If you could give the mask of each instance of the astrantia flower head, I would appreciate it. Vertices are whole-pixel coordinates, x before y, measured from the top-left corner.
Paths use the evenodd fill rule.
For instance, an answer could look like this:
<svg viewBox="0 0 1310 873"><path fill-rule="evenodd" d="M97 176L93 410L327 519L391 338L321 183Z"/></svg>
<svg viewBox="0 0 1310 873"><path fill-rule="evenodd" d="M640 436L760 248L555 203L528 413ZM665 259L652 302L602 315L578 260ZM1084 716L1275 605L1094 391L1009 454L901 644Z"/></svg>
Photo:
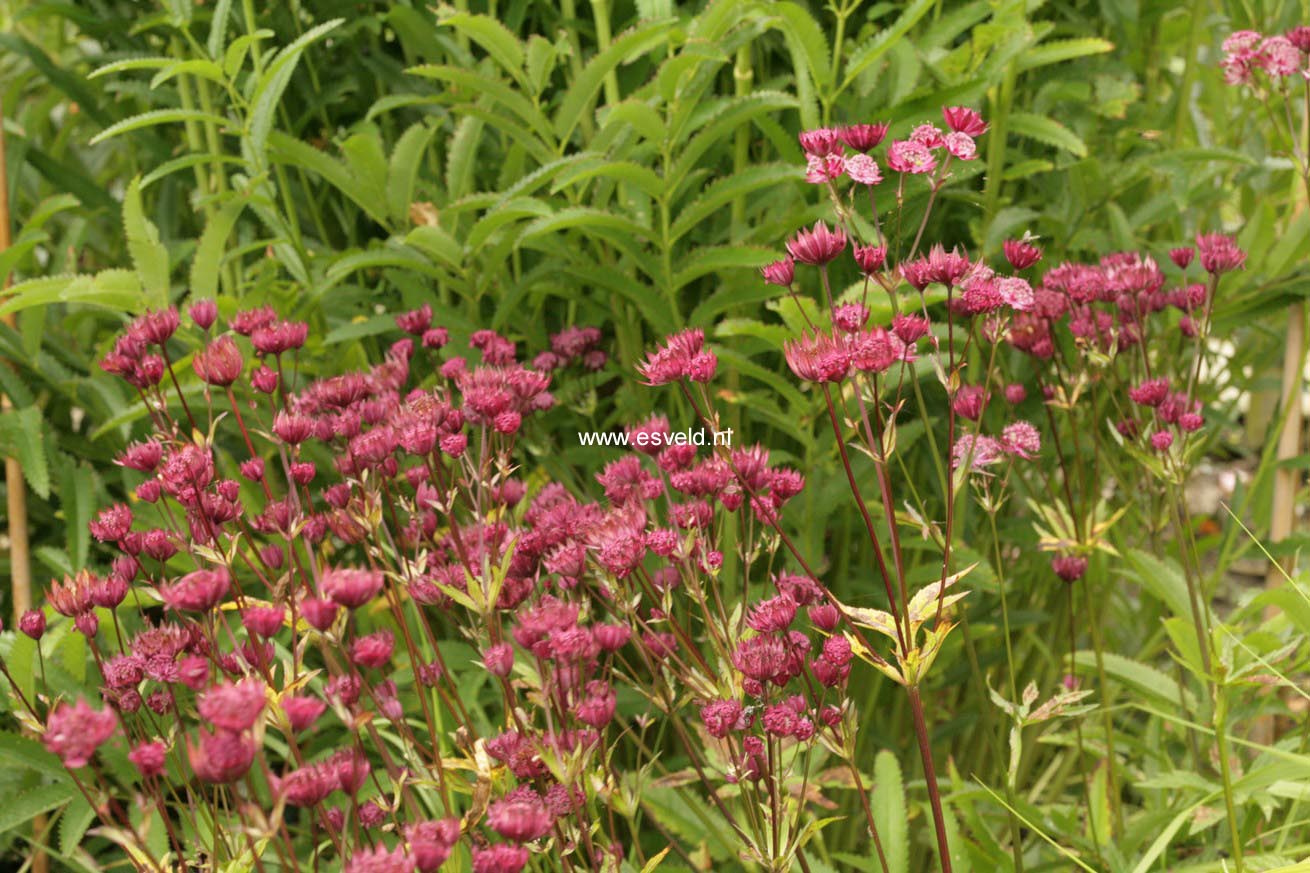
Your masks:
<svg viewBox="0 0 1310 873"><path fill-rule="evenodd" d="M850 303L836 306L833 310L831 317L833 326L847 333L852 333L861 329L867 321L870 315L868 307L858 303Z"/></svg>
<svg viewBox="0 0 1310 873"><path fill-rule="evenodd" d="M982 135L986 132L988 127L979 113L968 107L954 106L956 107L944 107L942 112L945 122L952 131L962 133L974 138Z"/></svg>
<svg viewBox="0 0 1310 873"><path fill-rule="evenodd" d="M788 366L797 377L805 381L822 383L840 381L847 373L851 364L851 354L849 345L839 333L825 332L806 332L800 338L784 342L784 354Z"/></svg>
<svg viewBox="0 0 1310 873"><path fill-rule="evenodd" d="M1304 65L1301 51L1286 36L1272 36L1263 40L1259 47L1258 54L1260 66L1272 77L1288 77L1300 71Z"/></svg>
<svg viewBox="0 0 1310 873"><path fill-rule="evenodd" d="M734 731L744 729L746 725L743 718L743 709L740 703L734 700L718 700L705 704L700 711L701 720L710 736L721 739L726 737Z"/></svg>
<svg viewBox="0 0 1310 873"><path fill-rule="evenodd" d="M1040 434L1032 424L1026 421L1016 421L1006 426L1003 430L1001 440L1002 449L1007 453L1030 461L1040 450Z"/></svg>
<svg viewBox="0 0 1310 873"><path fill-rule="evenodd" d="M1073 555L1062 555L1054 558L1051 563L1052 569L1059 578L1066 582L1074 582L1080 579L1085 575L1088 565L1088 561L1085 557Z"/></svg>
<svg viewBox="0 0 1310 873"><path fill-rule="evenodd" d="M832 154L823 157L812 155L807 157L806 181L812 184L823 184L836 179L843 175L846 170L846 161L840 154Z"/></svg>
<svg viewBox="0 0 1310 873"><path fill-rule="evenodd" d="M889 124L881 123L874 124L858 124L845 126L838 129L838 135L843 143L848 147L858 152L867 152L878 146L885 138L889 128Z"/></svg>
<svg viewBox="0 0 1310 873"><path fill-rule="evenodd" d="M247 679L234 683L225 683L212 687L200 696L197 706L201 716L216 727L235 732L247 730L255 724L264 708L266 696L266 686L259 679Z"/></svg>
<svg viewBox="0 0 1310 873"><path fill-rule="evenodd" d="M171 584L161 584L158 589L161 599L171 608L177 611L198 612L206 612L220 604L231 587L231 578L226 568L221 568L196 570Z"/></svg>
<svg viewBox="0 0 1310 873"><path fill-rule="evenodd" d="M871 275L881 270L885 263L887 254L886 246L865 245L867 246L856 246L853 250L854 259L861 272L867 275Z"/></svg>
<svg viewBox="0 0 1310 873"><path fill-rule="evenodd" d="M1011 265L1015 270L1023 270L1037 262L1041 259L1042 255L1041 249L1032 244L1027 237L1019 240L1006 240L1003 245L1004 254Z"/></svg>
<svg viewBox="0 0 1310 873"><path fill-rule="evenodd" d="M697 382L705 382L711 379L717 365L717 356L704 348L704 333L699 329L690 329L667 337L665 343L636 368L650 386L672 383L684 378Z"/></svg>
<svg viewBox="0 0 1310 873"><path fill-rule="evenodd" d="M893 141L887 152L887 166L897 173L914 174L924 174L931 173L936 167L936 160L931 149L917 141L911 140Z"/></svg>
<svg viewBox="0 0 1310 873"><path fill-rule="evenodd" d="M845 172L854 182L868 186L873 186L881 183L882 177L878 165L874 159L864 154L859 154L846 159L844 165Z"/></svg>
<svg viewBox="0 0 1310 873"><path fill-rule="evenodd" d="M390 850L384 845L378 845L372 848L355 850L343 869L343 873L411 873L415 868L414 860L407 855L403 846L398 846Z"/></svg>
<svg viewBox="0 0 1310 873"><path fill-rule="evenodd" d="M794 280L795 268L795 260L789 255L782 259L771 263L761 269L761 273L766 283L781 287L789 287Z"/></svg>
<svg viewBox="0 0 1310 873"><path fill-rule="evenodd" d="M229 336L220 336L196 354L192 361L193 369L198 377L207 384L220 387L231 386L240 376L243 365L243 360L234 340Z"/></svg>
<svg viewBox="0 0 1310 873"><path fill-rule="evenodd" d="M383 586L385 576L379 571L350 568L336 568L327 570L323 575L320 584L320 588L324 595L338 605L351 609L356 609L366 604L379 594Z"/></svg>
<svg viewBox="0 0 1310 873"><path fill-rule="evenodd" d="M845 248L847 241L846 234L839 228L831 231L824 222L820 221L811 229L799 231L786 245L787 250L796 261L811 265L824 265L834 260Z"/></svg>
<svg viewBox="0 0 1310 873"><path fill-rule="evenodd" d="M808 156L821 158L833 155L839 155L842 149L842 142L836 130L829 128L818 128L800 132L797 137L803 149Z"/></svg>
<svg viewBox="0 0 1310 873"><path fill-rule="evenodd" d="M519 873L527 864L530 855L525 847L508 844L500 844L481 848L474 848L472 852L472 873Z"/></svg>
<svg viewBox="0 0 1310 873"><path fill-rule="evenodd" d="M86 766L97 750L114 732L118 723L115 714L110 710L95 710L83 699L79 699L76 704L60 703L49 715L43 739L43 743L49 751L59 756L67 768L74 769Z"/></svg>
<svg viewBox="0 0 1310 873"><path fill-rule="evenodd" d="M1217 234L1197 235L1196 242L1201 265L1207 272L1217 275L1239 269L1245 264L1246 253L1240 249L1231 236Z"/></svg>
<svg viewBox="0 0 1310 873"><path fill-rule="evenodd" d="M977 155L976 143L972 137L964 133L956 131L948 134L944 137L944 146L951 155L958 159L967 161L974 160Z"/></svg>
<svg viewBox="0 0 1310 873"><path fill-rule="evenodd" d="M1181 269L1186 269L1192 261L1195 255L1195 249L1189 246L1185 247L1180 247L1171 249L1169 255L1172 262Z"/></svg>
<svg viewBox="0 0 1310 873"><path fill-rule="evenodd" d="M952 469L957 469L963 465L968 464L970 471L979 472L1001 460L1004 453L1000 442L991 437L966 434L957 439L951 450Z"/></svg>

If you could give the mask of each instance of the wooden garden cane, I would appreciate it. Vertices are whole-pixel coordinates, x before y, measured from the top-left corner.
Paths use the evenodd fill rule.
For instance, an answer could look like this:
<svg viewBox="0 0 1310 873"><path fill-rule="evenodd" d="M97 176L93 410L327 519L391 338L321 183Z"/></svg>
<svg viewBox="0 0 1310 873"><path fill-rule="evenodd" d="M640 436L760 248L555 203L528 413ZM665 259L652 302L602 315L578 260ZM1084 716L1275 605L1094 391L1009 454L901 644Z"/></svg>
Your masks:
<svg viewBox="0 0 1310 873"><path fill-rule="evenodd" d="M15 624L24 612L31 608L31 572L25 483L19 461L13 457L5 457L5 465L13 620ZM7 160L5 144L3 97L0 97L0 252L6 251L11 244L10 219L8 197ZM49 868L49 857L38 849L31 860L33 873L46 873ZM10 414L12 403L8 395L0 395L0 415ZM33 822L34 834L45 830L45 815L40 815ZM12 328L16 326L16 317L10 313L4 316L4 323ZM10 284L10 275L0 276L0 289L7 290Z"/></svg>

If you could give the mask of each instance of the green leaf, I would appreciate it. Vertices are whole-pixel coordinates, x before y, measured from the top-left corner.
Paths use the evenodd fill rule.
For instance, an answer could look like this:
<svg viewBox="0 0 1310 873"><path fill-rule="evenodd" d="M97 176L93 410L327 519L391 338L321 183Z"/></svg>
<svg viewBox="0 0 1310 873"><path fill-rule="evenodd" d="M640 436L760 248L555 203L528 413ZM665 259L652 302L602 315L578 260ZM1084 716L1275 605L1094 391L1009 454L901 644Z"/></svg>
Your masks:
<svg viewBox="0 0 1310 873"><path fill-rule="evenodd" d="M933 0L917 0L913 4L906 8L892 25L881 31L851 52L845 67L845 76L839 91L845 89L863 72L878 60L902 39L909 30L935 5Z"/></svg>
<svg viewBox="0 0 1310 873"><path fill-rule="evenodd" d="M216 297L221 266L227 239L246 204L245 199L237 199L226 204L210 218L198 242L193 256L190 277L191 293L195 299Z"/></svg>
<svg viewBox="0 0 1310 873"><path fill-rule="evenodd" d="M1017 66L1020 72L1034 69L1039 67L1074 59L1114 51L1115 45L1107 40L1088 37L1054 41L1027 49L1018 57Z"/></svg>
<svg viewBox="0 0 1310 873"><path fill-rule="evenodd" d="M1113 652L1103 652L1101 656L1107 674L1125 686L1154 698L1157 702L1175 709L1182 700L1188 709L1195 709L1196 701L1194 695L1158 669ZM1075 660L1076 667L1084 674L1093 674L1097 669L1097 658L1095 652L1083 650L1076 653Z"/></svg>
<svg viewBox="0 0 1310 873"><path fill-rule="evenodd" d="M124 270L106 270L93 276L68 274L28 280L12 286L4 303L0 305L0 316L35 306L42 306L54 303L77 303L101 306L116 310L140 311L143 303L140 280L136 273Z"/></svg>
<svg viewBox="0 0 1310 873"><path fill-rule="evenodd" d="M463 254L461 244L440 227L424 225L416 228L405 237L405 242L453 269L458 269L462 266Z"/></svg>
<svg viewBox="0 0 1310 873"><path fill-rule="evenodd" d="M671 240L676 241L689 232L699 223L719 209L737 199L763 189L802 180L804 176L801 167L784 164L765 164L751 167L727 176L711 185L693 202L680 210L678 219L673 223L671 230Z"/></svg>
<svg viewBox="0 0 1310 873"><path fill-rule="evenodd" d="M7 768L33 771L59 781L67 782L70 778L60 759L48 750L38 741L15 733L3 732L0 736L0 761L4 762Z"/></svg>
<svg viewBox="0 0 1310 873"><path fill-rule="evenodd" d="M263 163L269 135L272 130L277 107L301 56L308 47L345 21L339 18L328 21L309 30L279 52L263 73L254 89L247 129L251 152L258 165Z"/></svg>
<svg viewBox="0 0 1310 873"><path fill-rule="evenodd" d="M278 162L304 168L321 177L356 204L373 220L386 227L388 218L384 186L370 185L345 163L315 148L307 143L275 130L269 137L270 155Z"/></svg>
<svg viewBox="0 0 1310 873"><path fill-rule="evenodd" d="M195 122L212 123L224 128L227 124L227 120L221 116L197 110L177 109L163 109L149 111L129 117L106 128L89 141L89 145L95 145L124 133L168 123Z"/></svg>
<svg viewBox="0 0 1310 873"><path fill-rule="evenodd" d="M1192 614L1190 600L1185 579L1180 568L1171 560L1165 560L1138 549L1132 549L1126 554L1133 569L1133 576L1145 590L1166 605L1174 617L1189 618Z"/></svg>
<svg viewBox="0 0 1310 873"><path fill-rule="evenodd" d="M60 467L60 493L66 532L67 551L73 570L80 570L86 566L89 550L89 533L88 524L92 515L94 492L94 475L91 468L65 457Z"/></svg>
<svg viewBox="0 0 1310 873"><path fill-rule="evenodd" d="M792 2L774 3L773 10L782 21L781 28L792 48L793 58L804 59L804 67L817 87L822 90L832 85L832 70L827 38L822 28L805 7Z"/></svg>
<svg viewBox="0 0 1310 873"><path fill-rule="evenodd" d="M900 765L895 755L885 749L876 755L874 769L874 784L871 797L871 807L888 863L888 873L909 873L909 847L907 809Z"/></svg>
<svg viewBox="0 0 1310 873"><path fill-rule="evenodd" d="M545 234L576 228L617 230L625 234L641 238L649 237L651 231L629 218L613 214L600 209L585 207L575 207L561 210L551 215L540 218L528 225L524 230L520 238L520 242L532 239Z"/></svg>
<svg viewBox="0 0 1310 873"><path fill-rule="evenodd" d="M157 227L145 217L140 190L140 177L136 176L128 186L123 203L123 219L128 249L141 282L149 307L162 308L169 304L169 278L170 267L167 249L160 240Z"/></svg>
<svg viewBox="0 0 1310 873"><path fill-rule="evenodd" d="M206 49L210 57L215 59L219 58L223 51L226 34L227 25L233 0L217 0L211 20L210 32L206 44Z"/></svg>
<svg viewBox="0 0 1310 873"><path fill-rule="evenodd" d="M1063 149L1081 158L1088 155L1087 146L1079 137L1062 124L1046 117L1029 113L1016 112L1010 116L1009 123L1013 133L1032 138L1051 146Z"/></svg>
<svg viewBox="0 0 1310 873"><path fill-rule="evenodd" d="M50 497L50 473L45 448L46 436L40 407L27 406L15 411L10 411L0 418L0 447L5 455L17 458L30 487L44 500Z"/></svg>
<svg viewBox="0 0 1310 873"><path fill-rule="evenodd" d="M60 852L66 857L71 856L80 846L87 830L96 819L96 813L83 797L79 794L73 798L61 819L59 828Z"/></svg>
<svg viewBox="0 0 1310 873"><path fill-rule="evenodd" d="M528 85L524 75L524 53L519 40L498 20L486 15L455 14L441 20L440 24L451 27L466 35L481 47L508 73L522 85Z"/></svg>
<svg viewBox="0 0 1310 873"><path fill-rule="evenodd" d="M628 59L649 51L664 42L667 33L673 22L664 21L647 23L619 35L607 49L593 57L567 89L566 95L555 116L554 125L557 137L562 142L567 141L580 122L583 115L600 89L606 76Z"/></svg>
<svg viewBox="0 0 1310 873"><path fill-rule="evenodd" d="M37 816L66 804L78 794L77 788L68 781L49 784L45 784L13 797L7 797L4 804L0 805L0 834L6 833L28 822Z"/></svg>
<svg viewBox="0 0 1310 873"><path fill-rule="evenodd" d="M435 133L435 127L422 123L415 123L403 133L393 148L388 167L386 196L388 211L395 226L402 227L406 223L424 153Z"/></svg>

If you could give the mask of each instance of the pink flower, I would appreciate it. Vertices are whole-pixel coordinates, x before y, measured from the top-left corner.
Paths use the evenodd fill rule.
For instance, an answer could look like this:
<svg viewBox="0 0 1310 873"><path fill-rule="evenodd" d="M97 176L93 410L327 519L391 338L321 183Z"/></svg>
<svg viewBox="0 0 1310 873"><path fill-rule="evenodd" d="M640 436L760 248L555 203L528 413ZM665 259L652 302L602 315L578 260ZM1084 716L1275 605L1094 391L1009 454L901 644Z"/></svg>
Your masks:
<svg viewBox="0 0 1310 873"><path fill-rule="evenodd" d="M845 159L838 153L825 156L810 155L807 159L806 181L812 184L823 184L838 178L846 171Z"/></svg>
<svg viewBox="0 0 1310 873"><path fill-rule="evenodd" d="M928 319L924 316L918 315L898 315L893 318L893 325L892 329L895 334L904 344L911 345L915 343L929 332L930 326Z"/></svg>
<svg viewBox="0 0 1310 873"><path fill-rule="evenodd" d="M974 138L980 136L986 132L988 127L979 114L974 110L967 107L944 107L942 113L945 121L952 131L962 133Z"/></svg>
<svg viewBox="0 0 1310 873"><path fill-rule="evenodd" d="M379 571L350 568L335 568L325 571L319 585L322 593L335 603L349 609L356 609L366 604L381 592L385 576Z"/></svg>
<svg viewBox="0 0 1310 873"><path fill-rule="evenodd" d="M924 174L931 173L936 167L936 159L933 155L931 150L920 142L913 140L893 141L888 150L887 159L887 164L894 172L913 174Z"/></svg>
<svg viewBox="0 0 1310 873"><path fill-rule="evenodd" d="M417 870L421 873L434 873L449 856L460 835L460 823L458 819L449 818L435 821L422 821L405 825L404 836Z"/></svg>
<svg viewBox="0 0 1310 873"><path fill-rule="evenodd" d="M837 305L833 310L831 318L834 327L847 333L853 333L860 330L871 315L867 306L855 303Z"/></svg>
<svg viewBox="0 0 1310 873"><path fill-rule="evenodd" d="M1173 434L1168 431L1155 431L1150 438L1151 445L1156 451L1163 452L1167 450L1172 446L1174 439Z"/></svg>
<svg viewBox="0 0 1310 873"><path fill-rule="evenodd" d="M1026 421L1016 421L1006 426L1002 432L1001 443L1002 447L1007 453L1030 461L1040 450L1040 434L1032 424Z"/></svg>
<svg viewBox="0 0 1310 873"><path fill-rule="evenodd" d="M221 568L196 570L171 584L161 584L158 589L161 599L175 611L206 612L220 604L230 589L231 578L226 568Z"/></svg>
<svg viewBox="0 0 1310 873"><path fill-rule="evenodd" d="M882 177L878 165L874 159L865 154L857 154L845 160L845 172L854 182L872 187L882 182Z"/></svg>
<svg viewBox="0 0 1310 873"><path fill-rule="evenodd" d="M789 255L782 259L771 263L762 268L761 272L766 283L781 287L789 287L794 280L794 259Z"/></svg>
<svg viewBox="0 0 1310 873"><path fill-rule="evenodd" d="M982 385L967 385L959 388L952 402L953 409L957 415L972 421L977 421L986 407L989 395Z"/></svg>
<svg viewBox="0 0 1310 873"><path fill-rule="evenodd" d="M137 745L129 752L128 757L144 778L156 776L163 772L166 758L166 748L161 741L149 741Z"/></svg>
<svg viewBox="0 0 1310 873"><path fill-rule="evenodd" d="M262 681L255 679L246 679L235 683L225 683L212 687L200 696L197 707L201 715L216 727L235 732L247 730L255 724L263 710L266 699L266 687Z"/></svg>
<svg viewBox="0 0 1310 873"><path fill-rule="evenodd" d="M1289 76L1299 71L1303 65L1302 52L1285 36L1273 36L1267 38L1260 44L1259 51L1260 64L1270 76L1281 77Z"/></svg>
<svg viewBox="0 0 1310 873"><path fill-rule="evenodd" d="M787 595L783 594L755 604L748 613L745 620L747 626L761 633L781 632L789 628L795 617L798 604Z"/></svg>
<svg viewBox="0 0 1310 873"><path fill-rule="evenodd" d="M585 696L574 705L574 713L579 721L591 727L599 729L610 723L616 711L617 698L614 689L607 683L598 679L587 683Z"/></svg>
<svg viewBox="0 0 1310 873"><path fill-rule="evenodd" d="M934 125L926 123L918 126L911 132L910 140L920 144L928 149L934 150L940 148L945 144L942 131Z"/></svg>
<svg viewBox="0 0 1310 873"><path fill-rule="evenodd" d="M202 381L212 386L225 387L232 385L240 376L243 366L243 360L234 340L229 336L220 336L196 354L192 361L193 370Z"/></svg>
<svg viewBox="0 0 1310 873"><path fill-rule="evenodd" d="M406 333L416 336L422 336L431 328L432 316L432 306L428 303L424 303L420 308L396 315L395 320L398 327Z"/></svg>
<svg viewBox="0 0 1310 873"><path fill-rule="evenodd" d="M1144 406L1157 407L1165 401L1169 393L1169 380L1165 377L1148 380L1129 390L1129 397L1133 402Z"/></svg>
<svg viewBox="0 0 1310 873"><path fill-rule="evenodd" d="M487 815L488 826L502 837L515 843L525 843L541 838L549 832L553 824L553 816L537 794L530 790L517 792L490 804Z"/></svg>
<svg viewBox="0 0 1310 873"><path fill-rule="evenodd" d="M490 647L482 654L483 663L489 672L496 676L505 677L509 675L512 669L514 661L514 649L509 643L501 643Z"/></svg>
<svg viewBox="0 0 1310 873"><path fill-rule="evenodd" d="M876 124L858 124L846 126L838 129L838 136L845 145L858 152L867 152L878 146L884 140L890 125L883 123Z"/></svg>
<svg viewBox="0 0 1310 873"><path fill-rule="evenodd" d="M1221 234L1197 235L1196 242L1202 267L1208 272L1217 275L1242 268L1245 262L1246 254L1237 245L1232 237Z"/></svg>
<svg viewBox="0 0 1310 873"><path fill-rule="evenodd" d="M60 757L66 767L73 769L84 767L114 732L118 723L117 718L112 710L95 710L82 697L74 704L61 703L49 714L43 740L46 749Z"/></svg>
<svg viewBox="0 0 1310 873"><path fill-rule="evenodd" d="M1005 387L1004 393L1007 403L1013 405L1017 405L1021 403L1026 399L1027 395L1026 389L1022 384L1016 383L1011 383Z"/></svg>
<svg viewBox="0 0 1310 873"><path fill-rule="evenodd" d="M1026 238L1021 240L1008 240L1004 242L1003 247L1006 258L1015 270L1023 270L1040 260L1042 256L1042 250L1033 245Z"/></svg>
<svg viewBox="0 0 1310 873"><path fill-rule="evenodd" d="M974 139L967 134L960 132L952 132L944 137L944 144L947 151L958 159L968 161L976 159L976 145Z"/></svg>
<svg viewBox="0 0 1310 873"><path fill-rule="evenodd" d="M281 699L280 706L287 718L293 733L298 733L304 730L314 723L326 711L326 703L316 698L308 696L286 696Z"/></svg>
<svg viewBox="0 0 1310 873"><path fill-rule="evenodd" d="M784 343L784 356L789 367L796 376L805 381L822 383L840 381L847 373L851 364L850 348L841 334L824 332L807 333L798 338Z"/></svg>
<svg viewBox="0 0 1310 873"><path fill-rule="evenodd" d="M369 849L356 849L343 869L343 873L412 873L415 868L414 860L407 856L402 845L388 850L383 844Z"/></svg>
<svg viewBox="0 0 1310 873"><path fill-rule="evenodd" d="M992 437L966 434L958 438L951 451L952 461L952 469L957 469L966 462L972 472L979 472L1001 460L1003 453L1002 445Z"/></svg>
<svg viewBox="0 0 1310 873"><path fill-rule="evenodd" d="M1170 258L1175 265L1181 269L1186 269L1192 261L1195 255L1195 248L1189 247L1172 248L1169 253Z"/></svg>
<svg viewBox="0 0 1310 873"><path fill-rule="evenodd" d="M44 634L46 627L46 618L43 610L33 609L24 613L19 620L19 629L25 635L34 640L40 640Z"/></svg>
<svg viewBox="0 0 1310 873"><path fill-rule="evenodd" d="M280 781L279 792L285 799L289 806L305 808L314 806L322 801L339 786L335 773L330 767L319 765L302 767L285 775Z"/></svg>
<svg viewBox="0 0 1310 873"><path fill-rule="evenodd" d="M699 329L691 329L666 337L665 344L650 355L637 368L648 384L653 386L667 384L686 378L696 382L710 381L717 365L717 359L712 352L704 349L704 333Z"/></svg>
<svg viewBox="0 0 1310 873"><path fill-rule="evenodd" d="M879 271L885 264L887 252L886 246L878 246L868 245L866 246L858 246L853 249L854 260L864 275L871 275Z"/></svg>
<svg viewBox="0 0 1310 873"><path fill-rule="evenodd" d="M733 700L718 700L705 704L700 711L701 720L709 734L713 737L720 739L727 737L732 731L744 729L746 725L743 721L743 710L741 704Z"/></svg>
<svg viewBox="0 0 1310 873"><path fill-rule="evenodd" d="M1066 582L1074 582L1080 579L1085 575L1089 561L1084 557L1072 555L1062 555L1054 558L1051 563L1052 569L1059 578Z"/></svg>
<svg viewBox="0 0 1310 873"><path fill-rule="evenodd" d="M799 231L786 245L787 250L795 260L806 264L820 266L831 262L845 249L847 241L845 234L841 229L830 230L821 220L812 229Z"/></svg>
<svg viewBox="0 0 1310 873"><path fill-rule="evenodd" d="M1262 34L1249 30L1240 30L1232 33L1224 40L1221 47L1224 52L1231 52L1248 51L1255 48L1262 39Z"/></svg>
<svg viewBox="0 0 1310 873"><path fill-rule="evenodd" d="M483 848L475 848L472 852L472 873L519 873L527 864L530 855L524 847L507 844L499 844Z"/></svg>
<svg viewBox="0 0 1310 873"><path fill-rule="evenodd" d="M352 662L359 666L376 669L384 667L390 659L394 650L394 637L390 630L382 630L355 640L350 646L350 654Z"/></svg>
<svg viewBox="0 0 1310 873"><path fill-rule="evenodd" d="M996 291L1007 306L1017 311L1024 312L1033 308L1035 301L1034 293L1031 286L1026 280L1016 277L1000 277L995 280Z"/></svg>
<svg viewBox="0 0 1310 873"><path fill-rule="evenodd" d="M188 313L194 324L202 330L207 331L217 319L217 305L213 299L202 299L191 304L188 308Z"/></svg>
<svg viewBox="0 0 1310 873"><path fill-rule="evenodd" d="M837 131L829 128L819 128L800 132L798 136L799 141L807 156L821 158L833 155L840 155L842 148L842 143Z"/></svg>
<svg viewBox="0 0 1310 873"><path fill-rule="evenodd" d="M192 769L200 780L213 784L230 784L243 776L249 769L254 757L255 751L254 741L245 735L221 730L215 733L202 730L198 733L198 743L187 742L188 756Z"/></svg>

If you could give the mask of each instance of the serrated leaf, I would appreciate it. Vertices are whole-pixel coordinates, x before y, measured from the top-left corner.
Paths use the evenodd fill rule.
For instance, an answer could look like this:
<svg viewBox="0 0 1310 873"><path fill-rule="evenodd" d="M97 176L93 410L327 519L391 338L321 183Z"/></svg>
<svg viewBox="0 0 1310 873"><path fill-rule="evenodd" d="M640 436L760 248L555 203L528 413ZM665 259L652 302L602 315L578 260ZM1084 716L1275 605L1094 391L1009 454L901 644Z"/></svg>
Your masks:
<svg viewBox="0 0 1310 873"><path fill-rule="evenodd" d="M853 51L846 62L845 75L840 91L849 86L861 73L872 65L895 45L935 4L932 0L918 0L906 8L892 25L882 30Z"/></svg>
<svg viewBox="0 0 1310 873"><path fill-rule="evenodd" d="M91 138L89 145L95 145L122 134L141 129L169 123L192 122L211 123L225 128L227 120L221 116L197 110L177 109L162 109L149 111L129 117L110 126Z"/></svg>
<svg viewBox="0 0 1310 873"><path fill-rule="evenodd" d="M451 27L466 35L484 49L505 71L522 84L527 84L524 78L524 55L521 43L506 26L496 19L486 15L471 15L466 13L453 15L440 20L441 25Z"/></svg>
<svg viewBox="0 0 1310 873"><path fill-rule="evenodd" d="M55 303L77 303L103 306L111 309L137 311L141 309L143 302L140 280L136 273L125 270L107 270L94 275L70 274L45 277L25 281L12 286L4 303L0 305L0 316L35 306L43 306Z"/></svg>
<svg viewBox="0 0 1310 873"><path fill-rule="evenodd" d="M66 857L71 856L80 846L87 830L96 819L96 813L81 794L75 796L61 817L59 828L60 852Z"/></svg>
<svg viewBox="0 0 1310 873"><path fill-rule="evenodd" d="M1189 710L1196 708L1196 700L1190 690L1184 689L1172 678L1155 668L1113 652L1103 652L1101 658L1107 675L1134 690L1154 698L1156 702L1175 709L1182 700ZM1097 669L1096 653L1084 650L1076 653L1074 661L1080 672L1089 673Z"/></svg>
<svg viewBox="0 0 1310 873"><path fill-rule="evenodd" d="M1114 44L1104 39L1090 37L1051 41L1028 49L1018 58L1017 65L1019 71L1027 71L1043 66L1092 55L1106 53L1114 50Z"/></svg>
<svg viewBox="0 0 1310 873"><path fill-rule="evenodd" d="M50 477L45 445L46 439L40 407L28 406L17 410L8 411L0 420L0 444L5 454L18 460L28 485L44 500L50 497Z"/></svg>
<svg viewBox="0 0 1310 873"><path fill-rule="evenodd" d="M711 185L697 198L679 211L679 215L671 229L671 239L676 241L689 232L700 222L720 208L740 198L765 188L803 180L804 174L800 167L783 164L766 164L750 167L725 177Z"/></svg>
<svg viewBox="0 0 1310 873"><path fill-rule="evenodd" d="M413 125L404 132L394 146L388 164L386 194L388 210L394 226L403 226L407 219L424 153L435 133L435 127L420 122Z"/></svg>
<svg viewBox="0 0 1310 873"><path fill-rule="evenodd" d="M888 864L888 873L909 873L909 851L907 807L900 764L895 755L886 750L880 750L876 756L874 766L874 784L871 796L871 806Z"/></svg>
<svg viewBox="0 0 1310 873"><path fill-rule="evenodd" d="M217 293L221 265L227 239L246 204L244 200L238 199L226 204L210 218L197 244L190 273L190 286L193 297L199 299L214 297Z"/></svg>
<svg viewBox="0 0 1310 873"><path fill-rule="evenodd" d="M64 805L77 796L77 788L69 782L59 782L39 786L14 797L7 797L4 804L0 804L0 834L9 832L39 815Z"/></svg>
<svg viewBox="0 0 1310 873"><path fill-rule="evenodd" d="M1029 137L1051 146L1063 149L1081 158L1088 155L1087 146L1079 137L1066 127L1058 122L1046 117L1029 113L1016 112L1009 117L1010 130L1016 134Z"/></svg>
<svg viewBox="0 0 1310 873"><path fill-rule="evenodd" d="M643 24L618 36L606 50L595 55L570 84L564 99L555 115L554 125L558 140L563 142L569 139L579 123L584 113L600 89L606 76L631 57L642 54L661 44L673 22L663 21Z"/></svg>
<svg viewBox="0 0 1310 873"><path fill-rule="evenodd" d="M139 277L149 307L161 309L169 304L169 281L170 265L167 249L160 240L157 227L145 217L140 189L140 177L136 176L128 185L123 204L123 220L128 250Z"/></svg>
<svg viewBox="0 0 1310 873"><path fill-rule="evenodd" d="M319 25L306 32L279 52L264 71L253 93L247 128L251 152L257 162L263 162L269 135L272 129L277 107L301 56L310 45L343 23L344 19L337 18Z"/></svg>
<svg viewBox="0 0 1310 873"><path fill-rule="evenodd" d="M300 140L274 130L269 137L270 153L275 160L304 168L321 177L362 209L371 219L383 226L387 226L387 210L385 196L385 185L370 185L345 163Z"/></svg>

